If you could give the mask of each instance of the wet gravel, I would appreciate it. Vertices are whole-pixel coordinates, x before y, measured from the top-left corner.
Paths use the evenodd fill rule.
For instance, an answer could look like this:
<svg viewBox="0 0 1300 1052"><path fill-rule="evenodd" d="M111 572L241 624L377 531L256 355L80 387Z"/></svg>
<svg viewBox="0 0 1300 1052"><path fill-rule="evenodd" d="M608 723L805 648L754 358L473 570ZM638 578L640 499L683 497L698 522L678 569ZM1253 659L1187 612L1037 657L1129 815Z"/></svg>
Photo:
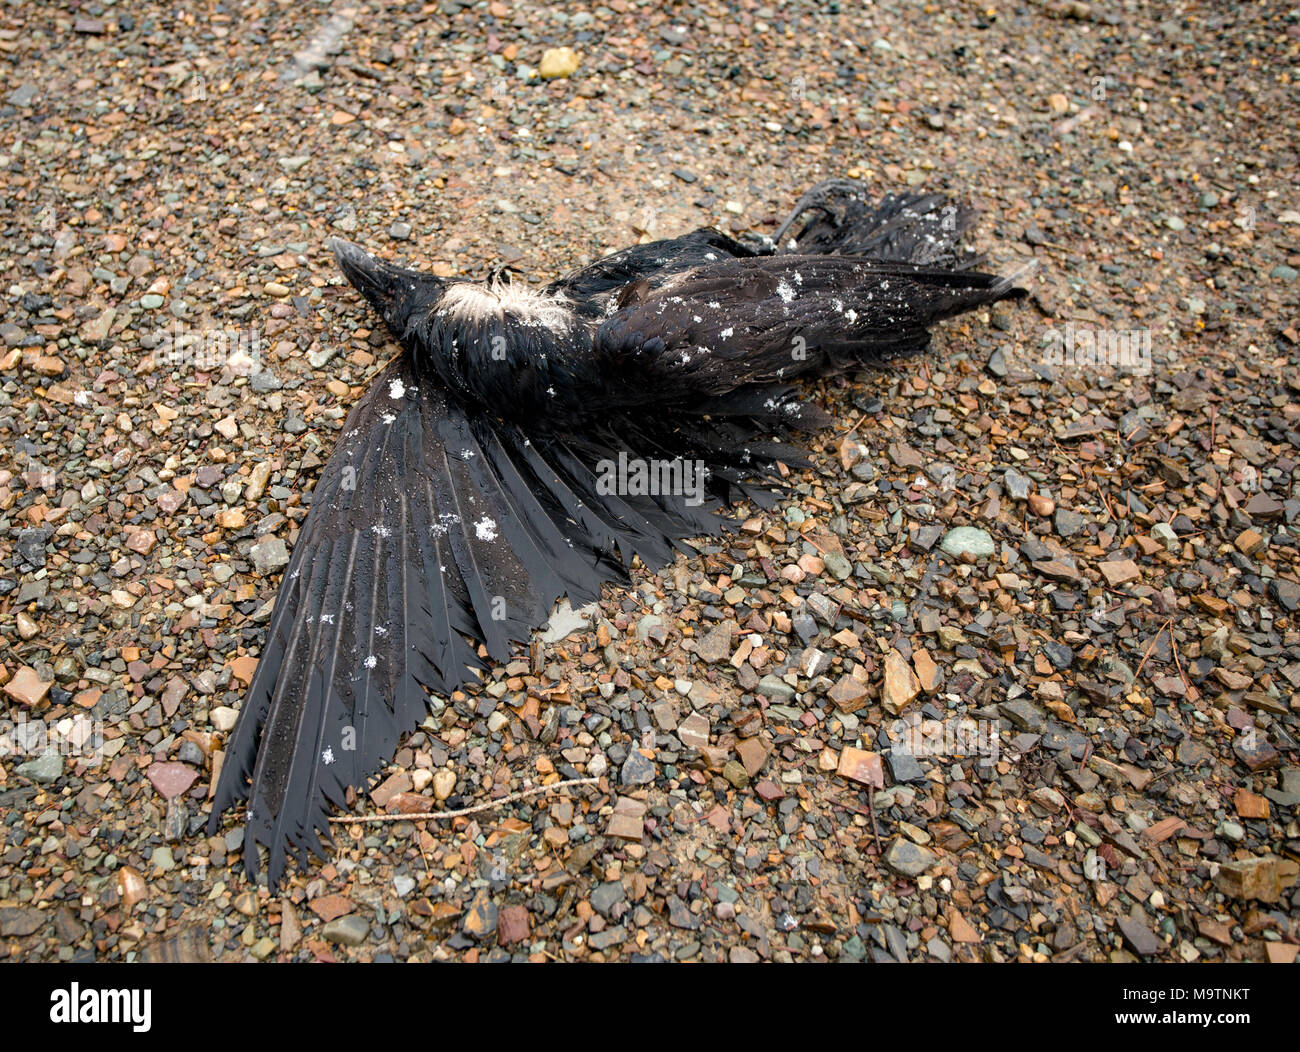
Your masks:
<svg viewBox="0 0 1300 1052"><path fill-rule="evenodd" d="M729 3L562 5L445 0L438 4L268 5L9 6L0 20L4 296L0 330L0 959L115 959L1294 960L1300 945L1300 600L1298 467L1300 202L1293 110L1300 20L1280 5L980 4ZM849 174L880 190L943 188L985 209L977 240L1004 273L1033 264L1031 299L944 325L923 361L819 386L816 397L838 421L774 512L743 511L738 532L606 599L568 634L493 670L476 690L437 700L355 815L467 808L544 783L596 776L600 782L443 823L340 824L334 857L296 870L274 898L243 876L238 826L205 837L209 791L315 478L349 406L395 347L336 271L325 241L336 234L443 274L479 275L504 262L539 280L637 240L707 225L765 233L809 183Z"/></svg>

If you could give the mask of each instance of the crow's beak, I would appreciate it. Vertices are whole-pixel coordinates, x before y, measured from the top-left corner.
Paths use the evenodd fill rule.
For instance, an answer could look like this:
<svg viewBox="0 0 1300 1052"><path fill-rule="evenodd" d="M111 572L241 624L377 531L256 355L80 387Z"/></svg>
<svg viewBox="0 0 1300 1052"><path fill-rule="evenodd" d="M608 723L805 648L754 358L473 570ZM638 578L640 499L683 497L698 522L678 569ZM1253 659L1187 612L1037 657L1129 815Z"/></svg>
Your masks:
<svg viewBox="0 0 1300 1052"><path fill-rule="evenodd" d="M372 257L357 245L345 239L335 237L329 240L328 245L333 252L339 264L351 280L353 271L364 268L370 268L375 262Z"/></svg>
<svg viewBox="0 0 1300 1052"><path fill-rule="evenodd" d="M397 288L396 279L401 269L376 259L358 246L342 238L332 238L329 243L341 270L349 281L387 321Z"/></svg>
<svg viewBox="0 0 1300 1052"><path fill-rule="evenodd" d="M372 256L363 248L341 238L331 238L329 244L344 275L385 321L391 325L394 321L394 301L399 290L399 278L416 276L412 273Z"/></svg>
<svg viewBox="0 0 1300 1052"><path fill-rule="evenodd" d="M329 244L342 271L349 281L367 300L395 335L402 337L412 316L425 314L440 298L445 286L438 278L377 259L355 244L339 238L332 238Z"/></svg>

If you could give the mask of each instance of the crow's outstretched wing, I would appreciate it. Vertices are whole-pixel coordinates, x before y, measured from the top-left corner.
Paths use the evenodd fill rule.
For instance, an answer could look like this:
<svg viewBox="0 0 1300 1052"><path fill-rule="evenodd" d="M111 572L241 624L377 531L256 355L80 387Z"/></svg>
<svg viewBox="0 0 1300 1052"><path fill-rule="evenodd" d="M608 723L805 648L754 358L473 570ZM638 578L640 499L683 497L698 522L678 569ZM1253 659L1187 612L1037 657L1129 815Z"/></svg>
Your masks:
<svg viewBox="0 0 1300 1052"><path fill-rule="evenodd" d="M347 786L361 788L426 712L425 689L445 694L466 682L485 655L499 662L546 621L557 597L583 604L597 597L603 581L625 581L633 554L655 569L668 561L684 538L719 532L727 521L715 513L724 501L768 497L758 478L773 471L775 460L800 463L793 451L759 440L757 432L791 422L814 426L822 419L816 412L793 410L789 390L739 391L714 403L715 415L703 418L666 411L650 418L617 413L577 435L553 428L525 433L516 425L461 403L433 375L419 375L405 354L387 367L348 417L339 444L319 479L274 607L268 637L225 758L209 829L236 800L248 798L244 856L251 874L258 872L258 842L269 848L268 881L278 885L289 851L322 853L329 805L344 805ZM606 464L621 452L631 459L703 463L700 489L630 494L608 484Z"/></svg>
<svg viewBox="0 0 1300 1052"><path fill-rule="evenodd" d="M596 373L609 388L609 398L657 400L718 395L741 384L762 384L884 362L918 353L928 347L930 326L943 319L1024 292L1002 277L970 271L954 271L850 256L781 254L774 256L725 260L682 272L655 288L639 282L623 290L618 309L595 333Z"/></svg>

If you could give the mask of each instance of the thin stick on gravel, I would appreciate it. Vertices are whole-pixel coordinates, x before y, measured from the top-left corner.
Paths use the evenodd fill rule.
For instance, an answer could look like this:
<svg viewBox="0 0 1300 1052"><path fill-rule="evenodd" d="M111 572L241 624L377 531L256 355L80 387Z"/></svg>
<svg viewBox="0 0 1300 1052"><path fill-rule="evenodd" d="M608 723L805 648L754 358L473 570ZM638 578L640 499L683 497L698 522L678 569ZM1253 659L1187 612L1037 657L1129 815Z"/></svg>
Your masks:
<svg viewBox="0 0 1300 1052"><path fill-rule="evenodd" d="M1169 629L1173 655L1178 673L1183 687L1185 696L1190 695L1191 689L1186 675L1182 667L1180 657L1177 641L1172 632L1172 628Z"/></svg>
<svg viewBox="0 0 1300 1052"><path fill-rule="evenodd" d="M877 824L874 806L874 787L869 785L868 788L868 808L874 842L877 850L878 857L883 858L884 853Z"/></svg>
<svg viewBox="0 0 1300 1052"><path fill-rule="evenodd" d="M424 821L456 818L483 812L536 795L554 792L578 786L597 784L600 778L590 777L568 780L520 791L490 802L468 808L450 811L428 812L409 814L396 814L330 817L328 821L332 824L365 823L380 823L404 821Z"/></svg>
<svg viewBox="0 0 1300 1052"><path fill-rule="evenodd" d="M1147 661L1155 644L1162 633L1172 625L1173 619L1172 617L1165 621L1150 642L1147 647L1141 662L1134 674L1134 683L1136 681ZM1172 630L1170 633L1172 643Z"/></svg>

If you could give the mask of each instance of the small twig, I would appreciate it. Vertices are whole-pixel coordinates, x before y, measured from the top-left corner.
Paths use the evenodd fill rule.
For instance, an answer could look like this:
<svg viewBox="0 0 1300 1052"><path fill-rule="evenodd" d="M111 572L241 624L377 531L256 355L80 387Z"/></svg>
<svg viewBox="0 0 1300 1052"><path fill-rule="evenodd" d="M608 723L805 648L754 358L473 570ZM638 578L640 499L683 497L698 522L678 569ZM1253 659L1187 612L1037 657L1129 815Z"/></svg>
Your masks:
<svg viewBox="0 0 1300 1052"><path fill-rule="evenodd" d="M1191 688L1186 675L1181 665L1180 657L1177 642L1170 628L1170 636L1173 654L1177 670L1186 696L1191 700L1190 695Z"/></svg>
<svg viewBox="0 0 1300 1052"><path fill-rule="evenodd" d="M868 785L868 807L870 815L872 830L878 857L883 858L884 853L882 847L877 825L874 807L874 786Z"/></svg>
<svg viewBox="0 0 1300 1052"><path fill-rule="evenodd" d="M1103 491L1099 490L1099 494L1106 508L1111 521L1118 523L1118 518L1107 494Z"/></svg>
<svg viewBox="0 0 1300 1052"><path fill-rule="evenodd" d="M837 433L841 438L849 436L856 432L867 416L864 412L858 414L851 422L848 428Z"/></svg>
<svg viewBox="0 0 1300 1052"><path fill-rule="evenodd" d="M1160 635L1172 625L1173 619L1171 616L1162 626L1157 632L1149 644L1138 668L1134 674L1134 682L1135 684Z"/></svg>
<svg viewBox="0 0 1300 1052"><path fill-rule="evenodd" d="M450 811L427 812L411 814L396 814L329 817L328 822L335 824L362 823L380 823L404 821L424 821L456 818L483 812L533 796L562 790L577 786L597 784L600 778L589 777L564 781L523 790L477 806Z"/></svg>

